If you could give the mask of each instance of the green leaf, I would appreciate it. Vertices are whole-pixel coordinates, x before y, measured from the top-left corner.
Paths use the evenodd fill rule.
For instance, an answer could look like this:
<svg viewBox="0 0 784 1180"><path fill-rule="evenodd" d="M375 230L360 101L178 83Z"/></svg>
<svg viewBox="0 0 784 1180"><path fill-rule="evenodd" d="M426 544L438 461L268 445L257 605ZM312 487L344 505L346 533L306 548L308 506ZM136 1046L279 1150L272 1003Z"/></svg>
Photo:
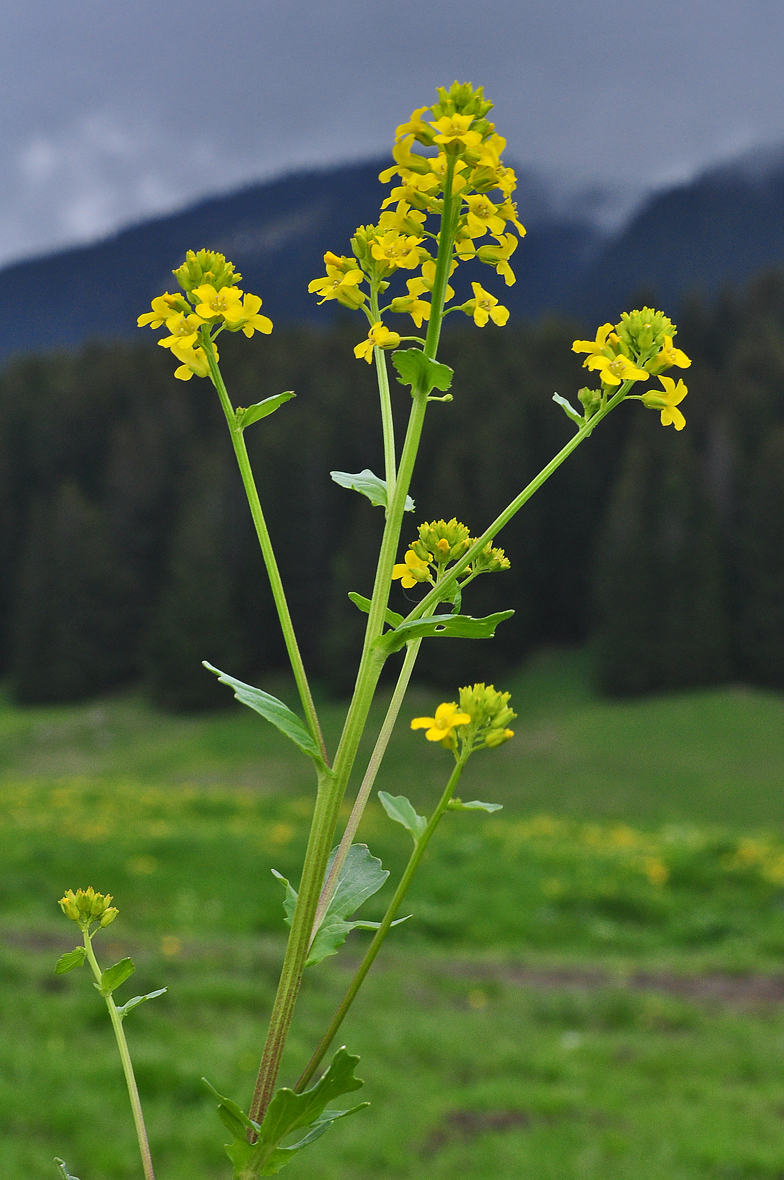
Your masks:
<svg viewBox="0 0 784 1180"><path fill-rule="evenodd" d="M348 597L359 609L365 613L369 613L371 605L371 600L355 592L349 592ZM390 626L396 627L402 622L405 617L387 608L385 612L385 620Z"/></svg>
<svg viewBox="0 0 784 1180"><path fill-rule="evenodd" d="M100 983L95 985L104 997L111 995L135 970L135 966L130 958L124 958L116 964L102 972Z"/></svg>
<svg viewBox="0 0 784 1180"><path fill-rule="evenodd" d="M67 1169L63 1160L58 1157L54 1157L54 1163L58 1165L61 1172L62 1180L78 1180L78 1177L73 1176Z"/></svg>
<svg viewBox="0 0 784 1180"><path fill-rule="evenodd" d="M377 476L367 468L357 474L353 474L337 471L330 472L331 479L342 487L359 492L368 498L373 506L388 507L388 491L386 481ZM405 511L414 511L414 500L407 494L405 506Z"/></svg>
<svg viewBox="0 0 784 1180"><path fill-rule="evenodd" d="M166 993L168 989L164 987L148 994L135 996L129 1000L123 1005L117 1009L118 1014L122 1020L129 1012L143 1003Z"/></svg>
<svg viewBox="0 0 784 1180"><path fill-rule="evenodd" d="M363 1082L354 1076L354 1069L359 1058L348 1054L344 1046L335 1055L327 1071L315 1086L300 1095L285 1087L278 1090L270 1103L261 1126L250 1120L236 1103L223 1097L204 1079L208 1087L219 1102L218 1113L232 1134L233 1142L225 1147L233 1164L235 1180L253 1180L257 1177L273 1175L279 1171L303 1148L317 1139L337 1120L361 1110L369 1104L364 1102L346 1110L325 1110L327 1103L362 1086ZM298 1141L284 1148L278 1146L287 1135L303 1129L307 1132ZM258 1136L254 1144L247 1141L247 1130L253 1130Z"/></svg>
<svg viewBox="0 0 784 1180"><path fill-rule="evenodd" d="M378 797L387 815L394 821L405 827L411 834L416 844L426 828L428 822L426 818L417 814L409 800L403 796L392 796L386 792L378 791Z"/></svg>
<svg viewBox="0 0 784 1180"><path fill-rule="evenodd" d="M430 393L435 387L444 393L450 388L453 376L452 369L427 357L420 349L414 348L395 351L392 356L392 362L399 374L399 383L411 387L412 391Z"/></svg>
<svg viewBox="0 0 784 1180"><path fill-rule="evenodd" d="M571 405L568 400L554 392L552 400L561 407L569 418L579 426L585 425L585 418L575 410Z"/></svg>
<svg viewBox="0 0 784 1180"><path fill-rule="evenodd" d="M78 946L73 950L66 953L59 958L54 969L55 973L59 975L67 973L83 963L86 955L86 948L83 946Z"/></svg>
<svg viewBox="0 0 784 1180"><path fill-rule="evenodd" d="M451 614L431 616L402 623L392 631L387 632L376 640L375 647L388 656L399 650L409 641L416 638L429 637L492 638L498 624L515 614L512 609L478 619L468 616Z"/></svg>
<svg viewBox="0 0 784 1180"><path fill-rule="evenodd" d="M220 682L232 687L235 692L235 698L255 711L269 721L288 737L322 769L325 765L321 753L302 720L282 702L264 691L244 683L219 670L205 660L202 665L216 675Z"/></svg>
<svg viewBox="0 0 784 1180"><path fill-rule="evenodd" d="M388 871L382 869L380 860L372 856L365 844L355 844L350 847L344 863L338 875L337 887L322 922L310 948L306 966L315 965L327 957L336 954L350 931L357 928L376 929L380 923L363 921L348 921L352 914L371 896L381 888L389 875ZM284 906L286 924L291 925L298 895L287 879L273 869L274 875L284 884L286 891ZM328 877L337 849L330 854L327 869Z"/></svg>
<svg viewBox="0 0 784 1180"><path fill-rule="evenodd" d="M502 809L503 805L492 803L488 803L477 800L463 802L460 798L453 798L447 805L449 809L462 811L479 810L491 813Z"/></svg>
<svg viewBox="0 0 784 1180"><path fill-rule="evenodd" d="M290 390L268 398L247 408L238 408L236 412L236 424L241 430L272 413L289 400L295 397L295 393Z"/></svg>

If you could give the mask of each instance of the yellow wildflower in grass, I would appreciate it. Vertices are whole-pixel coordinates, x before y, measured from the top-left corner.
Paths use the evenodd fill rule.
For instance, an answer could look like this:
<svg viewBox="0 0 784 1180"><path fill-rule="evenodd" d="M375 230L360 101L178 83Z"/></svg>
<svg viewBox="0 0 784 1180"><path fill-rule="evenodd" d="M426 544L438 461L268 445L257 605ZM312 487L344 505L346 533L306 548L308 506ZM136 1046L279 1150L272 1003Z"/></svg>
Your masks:
<svg viewBox="0 0 784 1180"><path fill-rule="evenodd" d="M400 335L388 329L379 321L371 327L366 340L354 347L354 354L357 359L364 359L369 365L372 360L374 346L387 349L397 347L400 343Z"/></svg>
<svg viewBox="0 0 784 1180"><path fill-rule="evenodd" d="M406 552L404 562L393 566L392 579L401 579L401 585L405 588L411 588L421 582L428 581L432 582L428 563L432 561L432 554L427 553L425 560L417 554L412 547Z"/></svg>
<svg viewBox="0 0 784 1180"><path fill-rule="evenodd" d="M255 295L246 293L241 303L237 302L228 307L224 314L225 324L229 331L242 331L248 338L252 337L255 331L259 331L265 334L270 334L273 327L272 321L267 317L259 314L259 310L262 304L262 299Z"/></svg>
<svg viewBox="0 0 784 1180"><path fill-rule="evenodd" d="M498 299L483 289L479 283L473 282L474 299L468 301L461 309L467 314L472 315L476 326L484 327L491 319L497 326L503 326L509 318L509 313L508 309L498 304Z"/></svg>
<svg viewBox="0 0 784 1180"><path fill-rule="evenodd" d="M664 390L652 390L643 394L641 399L646 408L660 410L662 426L673 425L678 432L685 427L685 419L683 414L677 407L685 397L688 391L682 379L678 379L677 386L674 380L663 375L659 375L659 379L664 387Z"/></svg>
<svg viewBox="0 0 784 1180"><path fill-rule="evenodd" d="M455 702L441 703L436 709L434 717L424 717L416 718L411 721L411 730L426 728L425 738L429 741L435 741L448 742L455 727L471 723L471 718L467 713L461 712Z"/></svg>

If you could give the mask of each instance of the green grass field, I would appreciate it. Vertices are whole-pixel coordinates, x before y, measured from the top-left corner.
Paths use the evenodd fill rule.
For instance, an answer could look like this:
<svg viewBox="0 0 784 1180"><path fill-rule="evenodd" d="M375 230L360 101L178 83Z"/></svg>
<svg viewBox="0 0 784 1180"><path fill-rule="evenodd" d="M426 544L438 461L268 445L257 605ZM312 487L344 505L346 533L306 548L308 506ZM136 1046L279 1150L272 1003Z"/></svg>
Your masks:
<svg viewBox="0 0 784 1180"><path fill-rule="evenodd" d="M784 697L735 688L618 704L593 699L585 653L548 653L508 684L518 715L514 742L473 758L459 793L504 804L497 815L448 814L409 898L411 920L393 933L340 1037L358 1054L370 1109L344 1122L289 1167L290 1177L400 1180L462 1176L472 1180L695 1180L709 1177L780 1180L784 1170ZM114 894L121 916L95 943L104 965L130 953L138 968L119 998L167 985L169 994L129 1015L128 1025L160 1180L216 1180L231 1172L221 1148L226 1136L200 1078L247 1104L282 950L282 891L269 869L297 877L312 796L308 763L271 728L240 706L210 717L174 718L153 714L132 695L88 705L27 710L0 706L0 872L3 1030L0 1045L0 1175L5 1180L56 1180L55 1154L82 1180L123 1180L140 1176L122 1079L103 1005L83 969L57 978L53 962L77 940L55 903L65 889L89 885ZM293 1080L346 986L366 936L354 934L341 954L308 971L282 1080ZM377 785L428 810L449 772L449 757L402 724ZM396 878L408 854L407 835L372 805L359 834ZM432 711L438 695L417 688L404 709L405 718ZM334 741L343 710L323 701L325 730ZM390 885L365 908L377 918ZM293 702L288 685L264 685Z"/></svg>

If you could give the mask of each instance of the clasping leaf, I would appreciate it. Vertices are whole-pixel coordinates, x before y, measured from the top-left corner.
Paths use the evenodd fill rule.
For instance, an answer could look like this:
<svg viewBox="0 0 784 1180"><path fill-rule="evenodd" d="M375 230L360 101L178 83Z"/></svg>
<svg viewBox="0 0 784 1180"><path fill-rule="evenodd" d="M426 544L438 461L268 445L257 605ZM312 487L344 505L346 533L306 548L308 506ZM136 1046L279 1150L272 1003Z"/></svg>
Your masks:
<svg viewBox="0 0 784 1180"><path fill-rule="evenodd" d="M514 610L507 610L479 619L462 615L437 615L404 622L377 639L375 645L386 657L399 650L410 640L418 638L436 636L474 638L491 638L494 634L496 626L513 615Z"/></svg>
<svg viewBox="0 0 784 1180"><path fill-rule="evenodd" d="M371 606L371 600L355 592L349 592L347 597L364 613L368 614ZM385 621L392 627L396 627L405 620L403 616L387 608L385 611Z"/></svg>
<svg viewBox="0 0 784 1180"><path fill-rule="evenodd" d="M378 922L348 920L361 904L381 888L389 875L388 871L382 869L380 860L372 855L365 844L352 844L339 874L336 889L322 922L311 944L306 966L315 965L327 957L336 954L352 929L378 929ZM291 925L298 895L286 878L272 869L274 875L284 884L286 891L284 906L286 924ZM332 850L327 867L327 877L334 861L336 850Z"/></svg>
<svg viewBox="0 0 784 1180"><path fill-rule="evenodd" d="M491 813L501 809L503 805L492 803L488 803L477 800L463 802L460 798L454 798L447 803L448 809L463 811L479 810Z"/></svg>
<svg viewBox="0 0 784 1180"><path fill-rule="evenodd" d="M373 506L379 506L388 507L388 490L386 482L367 468L357 474L353 474L337 471L330 472L331 479L342 487L359 492L367 497ZM407 494L405 506L405 511L414 511L414 500Z"/></svg>
<svg viewBox="0 0 784 1180"><path fill-rule="evenodd" d="M233 1136L233 1142L225 1147L233 1164L235 1180L253 1180L257 1177L273 1175L282 1169L297 1152L320 1137L336 1120L357 1112L370 1104L364 1102L345 1110L325 1110L327 1103L362 1086L363 1082L353 1074L359 1057L350 1055L343 1046L335 1055L328 1069L316 1085L300 1094L286 1087L279 1089L271 1101L261 1125L252 1121L237 1104L221 1095L204 1079L205 1083L219 1102L218 1114ZM278 1146L286 1136L298 1130L305 1130L303 1137L287 1147ZM257 1138L253 1144L248 1142L247 1131L252 1131Z"/></svg>
<svg viewBox="0 0 784 1180"><path fill-rule="evenodd" d="M94 985L104 997L111 995L135 970L135 966L130 958L125 958L102 972L100 983Z"/></svg>
<svg viewBox="0 0 784 1180"><path fill-rule="evenodd" d="M63 974L72 970L83 963L86 955L86 948L83 946L78 946L71 951L63 954L58 960L55 966L54 970L56 974Z"/></svg>
<svg viewBox="0 0 784 1180"><path fill-rule="evenodd" d="M123 1005L116 1010L122 1020L129 1012L143 1003L166 993L168 989L164 987L147 994L134 996Z"/></svg>
<svg viewBox="0 0 784 1180"><path fill-rule="evenodd" d="M236 411L236 423L240 430L244 430L248 426L272 413L283 404L295 396L294 391L287 391L263 400L247 408L238 407Z"/></svg>
<svg viewBox="0 0 784 1180"><path fill-rule="evenodd" d="M392 362L399 374L398 380L401 384L410 386L413 391L429 394L434 387L445 393L450 388L454 374L450 367L428 358L421 349L414 348L395 351L392 356Z"/></svg>

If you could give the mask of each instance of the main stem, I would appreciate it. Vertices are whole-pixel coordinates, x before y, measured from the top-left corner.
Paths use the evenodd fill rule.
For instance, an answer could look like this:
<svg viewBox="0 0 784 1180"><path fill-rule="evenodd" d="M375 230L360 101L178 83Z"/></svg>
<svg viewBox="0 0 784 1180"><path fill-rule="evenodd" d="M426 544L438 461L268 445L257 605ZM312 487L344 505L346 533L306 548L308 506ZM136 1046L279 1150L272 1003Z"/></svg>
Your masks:
<svg viewBox="0 0 784 1180"><path fill-rule="evenodd" d="M423 834L417 841L408 863L382 921L347 991L328 1028L295 1087L295 1092L302 1092L314 1074L334 1038L376 957L394 921L429 842L445 811L457 785L471 750L463 754L455 767L439 802Z"/></svg>
<svg viewBox="0 0 784 1180"><path fill-rule="evenodd" d="M412 405L394 488L388 506L357 677L332 771L321 775L299 891L278 988L249 1114L254 1121L261 1122L273 1095L285 1043L291 1023L312 936L313 925L342 802L385 658L374 647L384 627L392 574L406 502L424 422L429 390L423 385L412 388ZM450 163L436 270L432 315L425 352L431 358L435 356L443 313L443 298L451 260L454 220L451 181L454 165Z"/></svg>
<svg viewBox="0 0 784 1180"><path fill-rule="evenodd" d="M206 350L212 380L217 392L225 415L251 514L262 552L287 651L310 732L320 749L324 760L328 764L326 748L289 610L280 574L255 483L242 430L237 426L236 414L232 405L216 360L212 343L208 342Z"/></svg>
<svg viewBox="0 0 784 1180"><path fill-rule="evenodd" d="M112 996L104 996L116 1039L127 1086L144 1172L145 1180L155 1180L152 1161L142 1108L129 1051L123 1028L123 1023ZM102 974L92 947L92 940L86 930L83 935L87 957L97 983L100 984Z"/></svg>

